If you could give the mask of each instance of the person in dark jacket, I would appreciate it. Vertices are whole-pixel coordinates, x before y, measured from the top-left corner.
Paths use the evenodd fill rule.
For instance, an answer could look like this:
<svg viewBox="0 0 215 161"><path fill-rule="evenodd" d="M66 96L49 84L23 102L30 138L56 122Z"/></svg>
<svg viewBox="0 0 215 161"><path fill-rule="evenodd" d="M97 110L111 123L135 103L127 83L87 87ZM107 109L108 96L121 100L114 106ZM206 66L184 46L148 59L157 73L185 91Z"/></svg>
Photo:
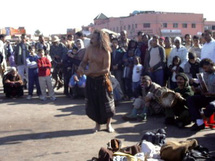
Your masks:
<svg viewBox="0 0 215 161"><path fill-rule="evenodd" d="M185 73L178 73L176 76L177 84L177 88L173 89L176 93L176 97L177 101L175 105L174 105L170 108L165 108L165 113L166 117L165 122L167 124L175 124L175 122L177 126L181 128L182 127L191 123L191 119L190 118L188 109L186 105L186 99L190 96L194 95L194 93L189 85L189 79Z"/></svg>

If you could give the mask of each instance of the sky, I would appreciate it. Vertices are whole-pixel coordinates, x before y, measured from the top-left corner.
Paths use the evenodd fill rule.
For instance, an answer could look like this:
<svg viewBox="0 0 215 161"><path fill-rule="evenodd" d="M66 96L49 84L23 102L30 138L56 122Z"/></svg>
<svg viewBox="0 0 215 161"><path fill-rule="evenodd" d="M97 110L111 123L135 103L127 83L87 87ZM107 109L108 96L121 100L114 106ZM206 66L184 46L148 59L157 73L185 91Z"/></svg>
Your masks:
<svg viewBox="0 0 215 161"><path fill-rule="evenodd" d="M1 15L0 28L7 27L12 27L16 28L21 27L25 27L28 34L34 34L35 30L40 30L44 35L55 34L65 34L68 27L69 28L80 28L84 25L89 25L98 14L102 13L109 17L114 17L127 16L135 10L144 11L154 11L177 12L200 13L204 13L204 18L211 21L215 21L214 0L208 0L204 1L188 0L129 0L81 0L60 0L56 1L52 0L0 0L2 6L8 6L6 7L1 7Z"/></svg>

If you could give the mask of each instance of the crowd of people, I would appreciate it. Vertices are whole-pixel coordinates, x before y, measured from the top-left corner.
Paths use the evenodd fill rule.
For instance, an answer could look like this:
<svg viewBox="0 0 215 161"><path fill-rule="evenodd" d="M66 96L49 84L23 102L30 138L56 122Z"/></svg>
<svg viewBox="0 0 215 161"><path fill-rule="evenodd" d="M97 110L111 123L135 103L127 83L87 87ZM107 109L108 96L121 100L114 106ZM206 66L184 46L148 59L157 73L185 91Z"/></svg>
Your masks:
<svg viewBox="0 0 215 161"><path fill-rule="evenodd" d="M146 120L148 115L159 114L165 114L165 124L172 124L183 127L189 124L193 121L195 123L191 129L197 131L204 129L203 117L210 117L215 111L215 41L213 37L213 33L209 30L205 30L201 36L187 34L183 37L160 37L157 35L149 35L139 31L135 39L128 39L126 30L121 31L119 36L112 34L108 34L97 29L91 36L91 39L84 36L82 32L78 32L74 35L70 35L60 38L54 35L49 42L45 41L44 36L40 35L38 42L30 42L26 35L22 34L20 42L12 46L9 41L5 40L5 35L0 35L0 73L3 79L4 91L6 97L18 97L23 96L23 88L29 89L27 99L32 99L34 87L36 85L37 95L43 101L47 100L46 88L51 100L56 100L54 89L59 89L63 87L63 92L68 98L84 97L87 101L87 106L86 111L88 116L96 122L96 131L100 130L100 124L107 123L107 128L110 133L114 131L111 125L111 119L115 112L115 104L121 101L133 101L133 107L132 112L122 117L126 120L135 120L137 119ZM158 91L162 92L165 88L173 93L176 100L170 108L166 108L161 102L161 96L157 96ZM8 66L9 66L11 71L7 72Z"/></svg>

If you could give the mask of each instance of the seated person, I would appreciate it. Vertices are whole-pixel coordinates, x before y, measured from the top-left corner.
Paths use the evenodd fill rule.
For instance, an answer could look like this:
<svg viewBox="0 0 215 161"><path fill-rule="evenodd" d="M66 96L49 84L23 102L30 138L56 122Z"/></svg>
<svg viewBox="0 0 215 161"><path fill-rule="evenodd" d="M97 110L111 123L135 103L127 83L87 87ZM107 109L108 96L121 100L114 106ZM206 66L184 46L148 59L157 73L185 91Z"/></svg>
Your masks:
<svg viewBox="0 0 215 161"><path fill-rule="evenodd" d="M71 77L69 82L69 86L72 90L72 95L73 97L77 97L83 95L81 96L85 96L85 92L86 80L86 75L79 75L75 72Z"/></svg>
<svg viewBox="0 0 215 161"><path fill-rule="evenodd" d="M201 113L202 108L205 108L205 110L203 110L203 115L204 113L205 117L210 117L215 111L215 102L214 104L215 96L215 66L212 60L207 58L204 59L200 61L200 68L202 68L204 72L203 74L203 78L206 86L208 87L206 88L202 88L204 83L201 83L201 90L199 95L195 95L190 97L188 97L187 102L188 107L191 118L195 123L191 128L192 131L199 131L205 128L205 126ZM195 90L200 90L196 88L195 88ZM199 92L193 91L196 93L198 93Z"/></svg>
<svg viewBox="0 0 215 161"><path fill-rule="evenodd" d="M141 79L141 83L139 87L139 97L135 99L133 104L133 108L130 114L123 116L123 119L126 120L133 120L137 119L137 116L141 117L145 121L148 113L153 114L153 113L158 114L162 112L162 108L156 100L155 101L154 92L159 88L161 88L161 86L153 82L149 76L142 76ZM140 109L143 108L143 112L139 115L138 114L138 110Z"/></svg>
<svg viewBox="0 0 215 161"><path fill-rule="evenodd" d="M10 72L5 75L3 80L4 92L6 96L6 97L10 98L11 97L18 97L23 96L23 82L20 75L18 73L15 67L12 67L10 71Z"/></svg>
<svg viewBox="0 0 215 161"><path fill-rule="evenodd" d="M191 123L191 122L188 109L186 105L186 101L187 97L192 96L194 93L189 85L189 80L185 73L180 73L176 75L177 88L173 90L176 92L176 97L177 101L175 105L174 105L170 108L165 108L165 116L166 114L165 124L175 124L175 122L177 126L181 128L182 127Z"/></svg>

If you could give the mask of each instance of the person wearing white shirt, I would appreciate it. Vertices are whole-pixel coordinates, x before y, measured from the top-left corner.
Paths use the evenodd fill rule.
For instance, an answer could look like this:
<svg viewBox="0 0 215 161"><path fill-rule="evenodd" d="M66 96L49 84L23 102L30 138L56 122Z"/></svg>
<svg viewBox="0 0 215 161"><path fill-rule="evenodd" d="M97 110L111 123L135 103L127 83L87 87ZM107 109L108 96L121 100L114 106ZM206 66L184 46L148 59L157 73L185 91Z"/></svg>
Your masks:
<svg viewBox="0 0 215 161"><path fill-rule="evenodd" d="M187 49L183 46L181 44L181 39L180 37L176 37L174 40L175 47L174 47L170 53L170 55L169 55L167 63L168 67L170 66L174 57L177 56L181 59L181 63L180 66L183 70L185 65L188 61L188 53Z"/></svg>
<svg viewBox="0 0 215 161"><path fill-rule="evenodd" d="M209 58L210 59L215 63L215 41L212 37L212 32L209 30L205 30L204 34L204 38L206 42L205 43L202 48L201 53L201 60L205 58Z"/></svg>
<svg viewBox="0 0 215 161"><path fill-rule="evenodd" d="M134 65L132 75L132 91L135 92L137 87L140 85L140 79L142 71L143 66L142 65L141 63L140 65L140 57L136 57L138 56L134 57Z"/></svg>

